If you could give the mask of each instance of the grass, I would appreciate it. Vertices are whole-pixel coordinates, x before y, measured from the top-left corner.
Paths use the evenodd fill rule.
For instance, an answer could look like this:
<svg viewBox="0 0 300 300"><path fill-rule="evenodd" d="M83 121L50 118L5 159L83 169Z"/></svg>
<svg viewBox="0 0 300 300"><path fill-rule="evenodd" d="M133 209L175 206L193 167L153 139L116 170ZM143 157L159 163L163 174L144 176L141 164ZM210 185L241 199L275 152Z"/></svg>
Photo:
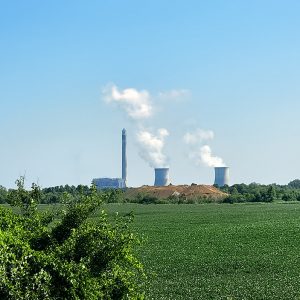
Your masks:
<svg viewBox="0 0 300 300"><path fill-rule="evenodd" d="M242 204L228 205L224 204L182 205L149 205L127 204L110 204L105 207L110 212L126 213L132 210L135 214L134 230L141 236L147 237L139 251L139 255L144 265L149 277L147 284L147 299L300 299L300 204L274 204Z"/></svg>

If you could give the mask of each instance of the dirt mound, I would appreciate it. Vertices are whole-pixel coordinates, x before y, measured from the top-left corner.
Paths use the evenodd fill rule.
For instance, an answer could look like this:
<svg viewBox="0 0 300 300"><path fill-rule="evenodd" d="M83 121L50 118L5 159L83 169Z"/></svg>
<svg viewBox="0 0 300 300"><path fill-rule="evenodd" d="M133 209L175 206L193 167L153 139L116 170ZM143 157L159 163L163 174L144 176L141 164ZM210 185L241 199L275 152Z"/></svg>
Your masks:
<svg viewBox="0 0 300 300"><path fill-rule="evenodd" d="M129 188L125 193L125 197L129 198L133 198L139 195L149 195L161 199L166 199L173 196L182 197L186 199L205 198L211 198L218 199L226 197L227 195L219 190L213 186L209 185L199 185L193 184L191 185L172 185L160 187L150 186L144 186L137 188Z"/></svg>

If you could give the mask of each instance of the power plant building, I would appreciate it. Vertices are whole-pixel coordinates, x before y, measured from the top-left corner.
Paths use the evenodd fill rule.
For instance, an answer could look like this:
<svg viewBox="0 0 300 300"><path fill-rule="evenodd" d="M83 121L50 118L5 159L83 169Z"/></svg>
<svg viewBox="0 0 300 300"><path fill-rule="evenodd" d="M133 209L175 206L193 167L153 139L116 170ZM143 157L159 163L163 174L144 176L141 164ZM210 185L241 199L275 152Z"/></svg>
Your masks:
<svg viewBox="0 0 300 300"><path fill-rule="evenodd" d="M98 189L123 189L127 187L127 155L126 151L127 143L126 131L124 128L122 131L122 178L96 178L92 181Z"/></svg>
<svg viewBox="0 0 300 300"><path fill-rule="evenodd" d="M95 178L97 179L93 179L93 184L99 189L121 189L126 188L126 186L125 181L121 178Z"/></svg>

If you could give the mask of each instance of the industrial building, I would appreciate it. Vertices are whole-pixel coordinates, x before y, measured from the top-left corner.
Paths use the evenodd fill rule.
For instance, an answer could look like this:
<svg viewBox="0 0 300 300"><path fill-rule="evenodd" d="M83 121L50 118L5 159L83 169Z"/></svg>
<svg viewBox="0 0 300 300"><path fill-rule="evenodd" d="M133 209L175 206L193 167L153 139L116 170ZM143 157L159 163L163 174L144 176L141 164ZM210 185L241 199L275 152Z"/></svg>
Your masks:
<svg viewBox="0 0 300 300"><path fill-rule="evenodd" d="M93 179L93 184L99 189L121 189L126 188L126 186L125 181L121 178L95 178L97 179Z"/></svg>
<svg viewBox="0 0 300 300"><path fill-rule="evenodd" d="M127 140L126 131L124 128L122 131L122 178L97 178L93 179L93 183L97 188L98 189L123 189L127 187L127 152L126 154Z"/></svg>

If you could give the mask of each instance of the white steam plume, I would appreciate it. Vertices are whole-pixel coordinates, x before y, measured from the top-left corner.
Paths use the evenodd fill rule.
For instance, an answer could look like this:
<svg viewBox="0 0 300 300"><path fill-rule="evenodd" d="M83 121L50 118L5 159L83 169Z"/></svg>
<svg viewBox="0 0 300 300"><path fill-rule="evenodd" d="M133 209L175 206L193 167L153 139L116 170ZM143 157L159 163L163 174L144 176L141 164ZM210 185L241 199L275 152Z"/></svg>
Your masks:
<svg viewBox="0 0 300 300"><path fill-rule="evenodd" d="M159 92L158 97L159 99L166 100L176 100L185 98L190 95L190 91L186 89L174 89L167 91Z"/></svg>
<svg viewBox="0 0 300 300"><path fill-rule="evenodd" d="M112 84L113 85L107 85L103 90L103 94L106 101L111 102L115 102L119 104L126 112L131 119L138 120L148 118L152 115L153 109L150 99L150 96L149 92L145 90L139 91L133 88L128 88L120 91L116 85Z"/></svg>
<svg viewBox="0 0 300 300"><path fill-rule="evenodd" d="M197 157L198 159L197 164L201 163L210 167L224 167L225 165L222 158L215 156L213 156L210 146L206 145L205 145L201 147L197 153Z"/></svg>
<svg viewBox="0 0 300 300"><path fill-rule="evenodd" d="M196 131L192 133L188 132L184 135L184 142L189 145L193 145L201 143L203 141L208 140L212 140L214 137L214 132L210 130L197 129Z"/></svg>
<svg viewBox="0 0 300 300"><path fill-rule="evenodd" d="M140 130L137 134L137 140L140 146L140 155L144 160L148 162L150 166L154 168L161 167L165 167L167 162L167 158L163 151L164 146L165 142L165 138L170 134L166 129L162 128L163 129L159 129L157 135L155 135L148 131L144 130Z"/></svg>
<svg viewBox="0 0 300 300"><path fill-rule="evenodd" d="M190 148L190 158L194 159L197 164L203 164L210 167L221 167L226 166L222 158L213 155L211 147L208 145L203 145L203 141L214 140L214 132L210 130L197 129L195 132L188 132L183 136L184 141Z"/></svg>

